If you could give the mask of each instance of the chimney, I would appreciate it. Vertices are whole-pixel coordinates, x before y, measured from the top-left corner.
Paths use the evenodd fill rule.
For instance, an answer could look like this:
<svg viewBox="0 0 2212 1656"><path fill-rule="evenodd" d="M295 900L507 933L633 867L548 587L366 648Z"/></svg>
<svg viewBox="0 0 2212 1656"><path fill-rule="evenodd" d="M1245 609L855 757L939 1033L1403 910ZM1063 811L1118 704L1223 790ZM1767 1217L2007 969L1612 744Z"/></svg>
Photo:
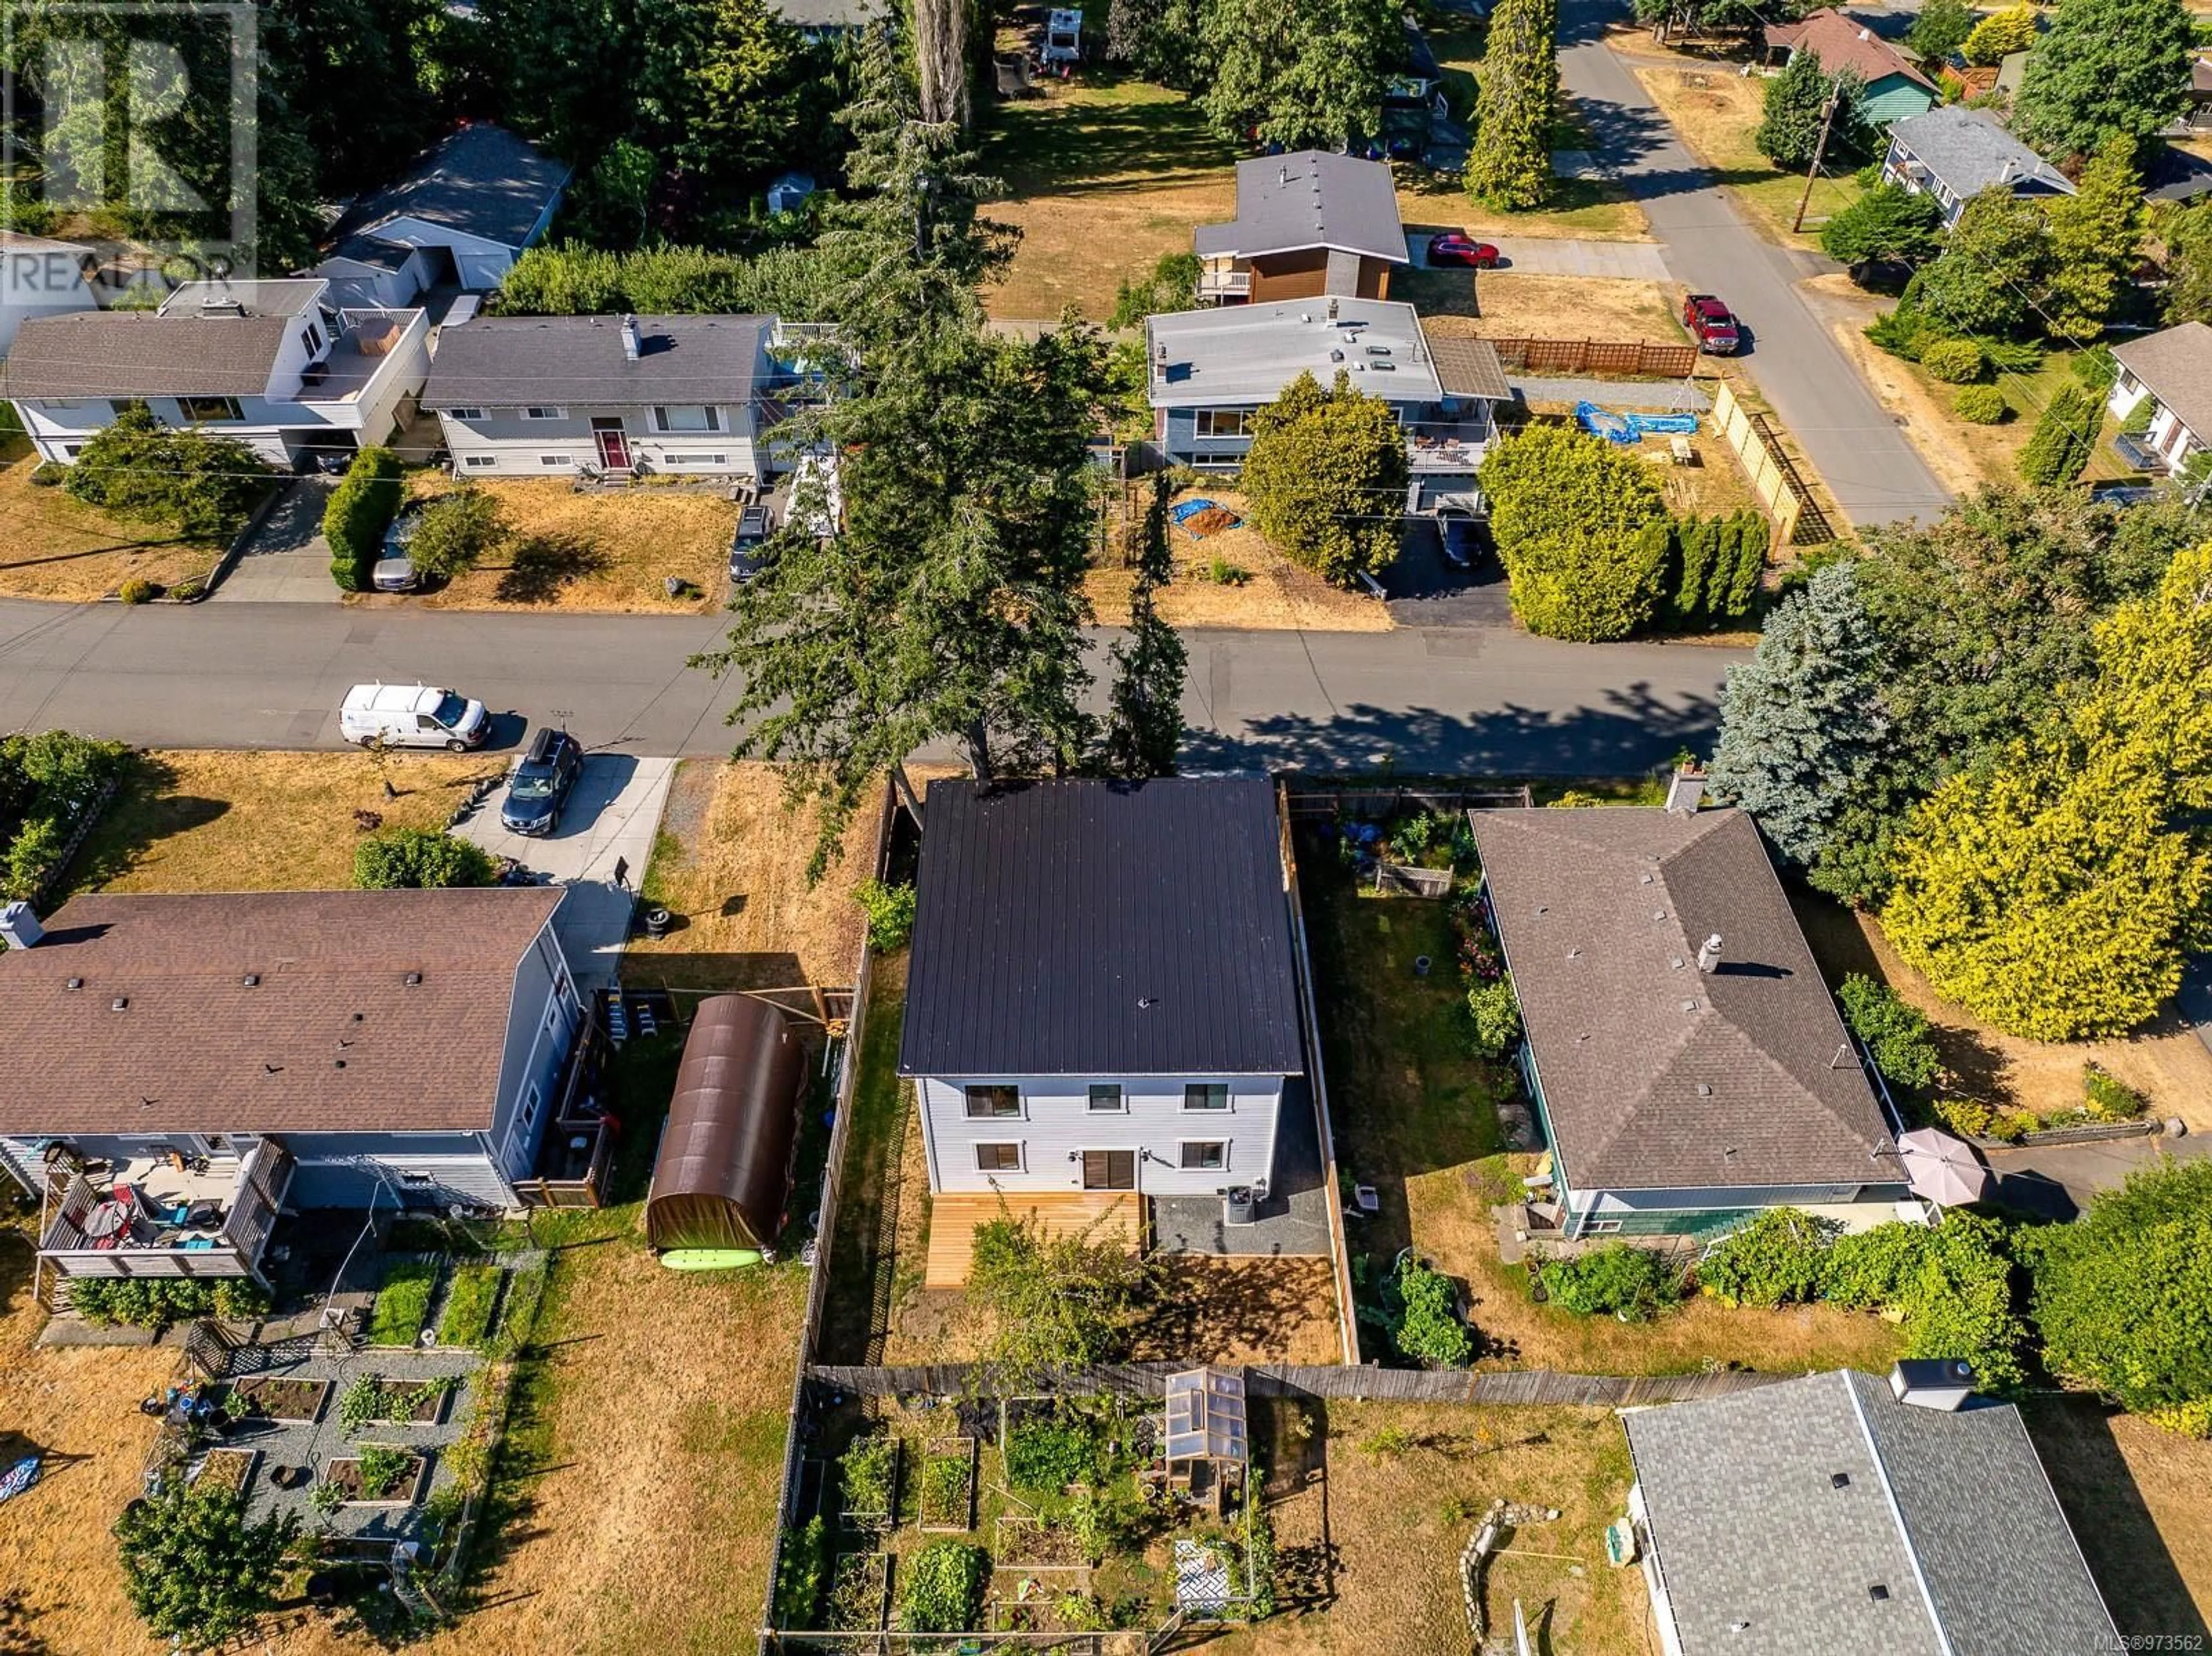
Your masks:
<svg viewBox="0 0 2212 1656"><path fill-rule="evenodd" d="M1870 29L1863 27L1858 33L1858 39L1863 42L1870 41L1873 38Z"/></svg>
<svg viewBox="0 0 2212 1656"><path fill-rule="evenodd" d="M1340 314L1340 301L1338 297L1333 295L1328 298L1328 318L1332 322L1336 321Z"/></svg>
<svg viewBox="0 0 2212 1656"><path fill-rule="evenodd" d="M1693 765L1677 766L1669 780L1665 808L1670 813L1693 815L1699 810L1707 777L1703 768Z"/></svg>
<svg viewBox="0 0 2212 1656"><path fill-rule="evenodd" d="M26 949L34 947L44 937L44 930L29 902L15 900L0 907L0 940L3 940L9 949Z"/></svg>
<svg viewBox="0 0 2212 1656"><path fill-rule="evenodd" d="M2015 160L2008 157L2003 164L2000 177L2000 183L2011 183L2016 176L2017 166Z"/></svg>
<svg viewBox="0 0 2212 1656"><path fill-rule="evenodd" d="M1893 1368L1889 1386L1899 1403L1952 1413L1963 1408L1973 1395L1974 1380L1971 1364L1960 1359L1902 1359Z"/></svg>
<svg viewBox="0 0 2212 1656"><path fill-rule="evenodd" d="M1715 970L1719 961L1723 941L1719 933L1711 935L1700 947L1697 959L1698 968L1701 974L1710 974Z"/></svg>
<svg viewBox="0 0 2212 1656"><path fill-rule="evenodd" d="M626 360L635 361L640 357L641 348L641 336L636 318L634 315L624 315L620 323L623 352Z"/></svg>

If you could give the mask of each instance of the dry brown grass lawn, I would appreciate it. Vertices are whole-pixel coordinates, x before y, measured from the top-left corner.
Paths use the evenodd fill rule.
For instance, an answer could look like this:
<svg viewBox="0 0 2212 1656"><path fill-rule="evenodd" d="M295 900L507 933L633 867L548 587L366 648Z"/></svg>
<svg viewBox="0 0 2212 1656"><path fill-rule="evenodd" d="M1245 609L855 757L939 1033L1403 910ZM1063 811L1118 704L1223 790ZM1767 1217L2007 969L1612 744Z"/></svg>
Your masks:
<svg viewBox="0 0 2212 1656"><path fill-rule="evenodd" d="M141 1635L129 1611L111 1527L125 1505L140 1493L141 1471L154 1432L135 1404L172 1379L179 1364L175 1350L148 1347L40 1350L33 1343L46 1317L31 1295L32 1245L27 1226L0 1226L0 1468L35 1452L48 1457L39 1482L28 1493L0 1505L0 1554L9 1564L0 1580L0 1652L124 1656L164 1648Z"/></svg>
<svg viewBox="0 0 2212 1656"><path fill-rule="evenodd" d="M1389 630L1394 624L1384 604L1364 594L1343 591L1290 560L1248 524L1194 540L1179 527L1169 531L1176 578L1158 597L1162 616L1176 627L1358 632ZM1086 578L1086 591L1102 624L1127 625L1132 573L1125 569L1093 569ZM1214 500L1241 516L1245 509L1243 496L1232 490L1205 485L1176 496L1178 501L1197 497ZM1247 579L1240 583L1215 578L1218 573L1242 572Z"/></svg>
<svg viewBox="0 0 2212 1656"><path fill-rule="evenodd" d="M354 849L364 832L354 813L375 811L387 828L439 828L480 778L500 776L505 767L498 756L392 754L382 767L400 797L386 799L377 763L366 754L160 750L143 754L73 866L73 883L78 889L167 892L336 889L351 886Z"/></svg>
<svg viewBox="0 0 2212 1656"><path fill-rule="evenodd" d="M1854 201L1860 192L1852 173L1856 161L1832 159L1807 203L1803 232L1791 233L1804 185L1803 173L1780 170L1755 148L1753 136L1762 118L1765 78L1743 76L1732 64L1675 68L1638 67L1634 73L1690 149L1717 175L1735 198L1772 240L1790 246L1814 248L1820 223Z"/></svg>
<svg viewBox="0 0 2212 1656"><path fill-rule="evenodd" d="M1621 277L1581 277L1525 273L1510 270L1474 273L1461 270L1413 271L1399 287L1421 312L1425 329L1436 335L1500 338L1522 337L1681 343L1686 337L1673 316L1673 290L1656 282Z"/></svg>
<svg viewBox="0 0 2212 1656"><path fill-rule="evenodd" d="M844 854L817 884L809 887L805 872L815 839L811 809L786 812L783 772L766 763L693 761L682 763L673 781L644 891L670 910L678 922L663 939L635 938L625 957L625 978L634 984L715 991L812 984L842 987L854 983L866 919L850 895L873 867L876 819L872 809L864 811L848 833Z"/></svg>
<svg viewBox="0 0 2212 1656"><path fill-rule="evenodd" d="M207 574L223 549L220 541L175 537L159 526L127 520L77 501L59 487L35 486L28 480L40 461L23 439L0 438L0 594L71 602L94 601L118 591L125 581L139 578L166 587Z"/></svg>
<svg viewBox="0 0 2212 1656"><path fill-rule="evenodd" d="M564 481L490 478L475 483L499 501L511 532L507 544L448 586L420 597L359 595L349 601L369 605L419 604L429 608L501 610L556 609L602 612L704 613L722 602L727 580L727 555L739 507L721 495L649 485L618 491L579 494ZM417 496L447 494L454 486L441 473L416 472L410 485ZM686 596L671 600L662 583L671 576L690 584Z"/></svg>
<svg viewBox="0 0 2212 1656"><path fill-rule="evenodd" d="M2193 1132L2212 1131L2212 1057L2191 1029L2171 1016L2134 1035L2113 1040L2068 1043L2035 1042L2002 1034L1937 996L1923 975L1899 959L1875 920L1824 898L1796 891L1792 899L1807 936L1832 986L1850 972L1863 973L1886 983L1930 1018L1939 1048L1960 1091L1981 1101L2051 1114L2080 1107L2084 1063L2094 1061L2149 1099L2154 1114L2182 1117Z"/></svg>
<svg viewBox="0 0 2212 1656"><path fill-rule="evenodd" d="M1565 238L1616 240L1650 240L1648 222L1639 207L1617 185L1600 181L1564 181L1561 204L1545 211L1524 213L1498 211L1474 200L1448 176L1423 174L1401 170L1397 192L1401 221L1408 230L1430 234L1455 228L1474 238L1497 243L1509 251L1516 240ZM1407 297L1397 289L1395 275L1392 297Z"/></svg>
<svg viewBox="0 0 2212 1656"><path fill-rule="evenodd" d="M1309 1404L1303 1441L1289 1405L1267 1404L1255 1410L1255 1437L1273 1440L1267 1505L1278 1542L1279 1617L1255 1629L1231 1632L1207 1648L1232 1656L1340 1656L1388 1650L1394 1656L1461 1656L1470 1647L1457 1568L1460 1554L1493 1500L1559 1507L1559 1521L1522 1527L1492 1564L1485 1584L1485 1610L1494 1634L1502 1627L1509 1645L1514 1599L1520 1598L1537 1647L1559 1656L1644 1656L1658 1649L1640 1571L1613 1569L1605 1562L1603 1528L1623 1513L1632 1471L1620 1424L1608 1410L1414 1406L1335 1403ZM1393 1431L1408 1446L1394 1453L1361 1447Z"/></svg>
<svg viewBox="0 0 2212 1656"><path fill-rule="evenodd" d="M1334 1365L1344 1360L1329 1260L1320 1258L1223 1258L1171 1254L1163 1260L1166 1278L1163 1305L1140 1332L1133 1356L1136 1360L1183 1361L1202 1354L1209 1362Z"/></svg>

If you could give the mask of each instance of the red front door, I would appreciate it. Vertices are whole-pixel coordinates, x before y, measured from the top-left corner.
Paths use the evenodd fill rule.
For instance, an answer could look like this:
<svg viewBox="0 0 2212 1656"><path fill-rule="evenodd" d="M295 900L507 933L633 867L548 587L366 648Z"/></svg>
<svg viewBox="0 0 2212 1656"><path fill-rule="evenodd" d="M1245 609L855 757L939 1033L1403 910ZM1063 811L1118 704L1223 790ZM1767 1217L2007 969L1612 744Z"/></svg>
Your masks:
<svg viewBox="0 0 2212 1656"><path fill-rule="evenodd" d="M619 419L593 419L592 428L601 464L604 469L611 471L626 471L632 469L626 436Z"/></svg>

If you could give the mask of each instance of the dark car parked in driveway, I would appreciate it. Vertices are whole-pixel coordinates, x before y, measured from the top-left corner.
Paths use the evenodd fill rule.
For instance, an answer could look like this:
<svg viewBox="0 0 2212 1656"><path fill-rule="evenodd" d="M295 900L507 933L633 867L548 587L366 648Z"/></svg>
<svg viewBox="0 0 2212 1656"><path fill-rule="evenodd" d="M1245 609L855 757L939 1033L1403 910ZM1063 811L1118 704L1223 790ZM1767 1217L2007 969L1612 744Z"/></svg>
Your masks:
<svg viewBox="0 0 2212 1656"><path fill-rule="evenodd" d="M765 563L765 547L774 527L771 514L765 504L744 507L732 538L729 556L729 577L732 585L744 585L757 574Z"/></svg>
<svg viewBox="0 0 2212 1656"><path fill-rule="evenodd" d="M580 774L582 755L580 745L566 731L541 727L513 771L501 816L503 828L522 835L549 835L556 829L561 814Z"/></svg>

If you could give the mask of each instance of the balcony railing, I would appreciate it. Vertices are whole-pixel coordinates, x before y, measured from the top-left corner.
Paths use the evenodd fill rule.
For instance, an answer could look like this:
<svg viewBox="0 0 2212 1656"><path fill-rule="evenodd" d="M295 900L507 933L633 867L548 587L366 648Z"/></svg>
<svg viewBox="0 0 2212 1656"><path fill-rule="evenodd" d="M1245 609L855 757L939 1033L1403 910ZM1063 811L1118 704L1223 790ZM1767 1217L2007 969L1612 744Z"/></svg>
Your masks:
<svg viewBox="0 0 2212 1656"><path fill-rule="evenodd" d="M148 1198L133 1186L126 1201L76 1172L48 1187L39 1257L67 1277L258 1277L259 1263L292 1174L294 1158L275 1138L256 1140L240 1160L227 1202L216 1201L215 1213L193 1216L190 1210L202 1204Z"/></svg>
<svg viewBox="0 0 2212 1656"><path fill-rule="evenodd" d="M530 1177L515 1181L515 1191L527 1206L599 1207L604 1200L605 1180L615 1143L606 1095L606 1062L611 1052L595 1009L588 1009L568 1067L559 1103Z"/></svg>
<svg viewBox="0 0 2212 1656"><path fill-rule="evenodd" d="M1249 298L1252 288L1252 275L1249 270L1226 270L1202 269L1198 282L1198 295L1200 299Z"/></svg>
<svg viewBox="0 0 2212 1656"><path fill-rule="evenodd" d="M1495 432L1489 421L1450 422L1425 422L1407 434L1407 455L1413 472L1470 472L1478 467Z"/></svg>

